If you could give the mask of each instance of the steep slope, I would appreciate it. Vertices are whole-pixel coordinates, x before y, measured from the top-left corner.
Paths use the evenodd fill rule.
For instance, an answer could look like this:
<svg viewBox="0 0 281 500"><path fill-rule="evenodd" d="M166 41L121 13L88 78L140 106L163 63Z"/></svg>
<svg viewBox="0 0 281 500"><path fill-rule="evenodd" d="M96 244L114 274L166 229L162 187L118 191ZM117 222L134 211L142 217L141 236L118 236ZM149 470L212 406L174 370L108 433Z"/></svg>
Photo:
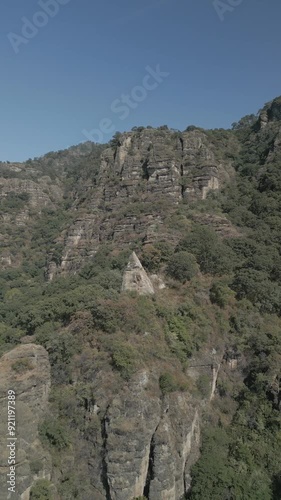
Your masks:
<svg viewBox="0 0 281 500"><path fill-rule="evenodd" d="M134 132L117 135L112 142L111 147L103 152L100 159L100 166L95 182L83 188L76 201L77 212L74 223L63 238L64 250L58 272L76 271L85 260L92 257L98 249L101 242L111 241L117 247L121 247L125 244L140 241L150 242L160 237L165 238L165 220L180 202L204 199L209 191L217 189L233 176L231 161L216 154L216 149L204 131L194 130L182 133L172 132L165 128L161 129L140 129ZM55 266L51 263L53 277Z"/></svg>
<svg viewBox="0 0 281 500"><path fill-rule="evenodd" d="M34 438L40 450L35 473L33 461L34 442L30 439L24 449L26 467L18 470L22 499L41 497L66 500L128 500L145 497L151 500L179 500L188 495L194 500L222 499L275 500L281 468L280 448L280 392L281 328L280 164L280 98L265 106L258 117L246 117L231 130L205 130L190 126L185 132L140 127L130 132L116 135L108 145L87 144L21 164L1 164L2 249L0 320L1 362L5 366L26 351L37 349L47 368L47 352L51 369L51 389L46 375L45 399L34 423ZM26 401L40 400L43 386L39 368L25 362L22 374L10 366L9 382L21 399L21 384L34 381L27 389Z"/></svg>
<svg viewBox="0 0 281 500"><path fill-rule="evenodd" d="M10 464L15 464L16 470L16 495L23 500L29 499L29 494L33 481L39 478L51 478L51 456L42 446L39 439L38 426L48 407L48 398L51 384L50 367L48 355L44 348L37 345L27 344L17 347L3 356L0 362L0 388L1 394L0 398L1 404L0 408L1 422L1 449L0 484L0 499L13 498L14 492L8 493L7 475L10 471L8 460ZM8 420L10 424L8 436L7 440ZM16 412L13 420L13 408ZM11 445L16 442L14 449Z"/></svg>

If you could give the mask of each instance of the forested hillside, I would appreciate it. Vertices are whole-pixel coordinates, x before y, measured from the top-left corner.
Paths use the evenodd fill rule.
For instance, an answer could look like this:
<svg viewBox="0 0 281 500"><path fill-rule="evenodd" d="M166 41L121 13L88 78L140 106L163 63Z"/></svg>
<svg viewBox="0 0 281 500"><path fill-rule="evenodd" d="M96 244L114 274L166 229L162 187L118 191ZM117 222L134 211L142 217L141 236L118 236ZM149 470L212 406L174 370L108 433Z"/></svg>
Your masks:
<svg viewBox="0 0 281 500"><path fill-rule="evenodd" d="M276 98L255 115L245 117L230 130L205 130L190 125L183 133L164 126L157 129L138 127L124 134L117 133L108 145L86 144L20 164L0 163L1 250L0 265L0 328L1 368L20 393L27 393L25 381L37 376L32 348L44 359L47 398L41 400L36 435L19 442L20 470L18 481L20 492L38 500L129 500L146 498L150 500L277 500L281 498L281 394L280 390L281 354L281 98ZM137 253L154 291L147 295L122 287L123 275L133 250Z"/></svg>

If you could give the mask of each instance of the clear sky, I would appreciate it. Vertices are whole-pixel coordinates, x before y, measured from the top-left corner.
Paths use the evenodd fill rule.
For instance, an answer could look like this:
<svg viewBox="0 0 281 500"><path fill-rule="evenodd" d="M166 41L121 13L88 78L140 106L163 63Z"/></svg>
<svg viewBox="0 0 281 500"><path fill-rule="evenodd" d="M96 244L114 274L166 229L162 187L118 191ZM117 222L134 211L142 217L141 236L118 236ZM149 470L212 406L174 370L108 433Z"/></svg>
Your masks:
<svg viewBox="0 0 281 500"><path fill-rule="evenodd" d="M10 0L2 2L0 22L1 43L0 47L1 65L0 89L1 93L0 160L20 161L86 141L85 131L98 130L100 134L92 134L93 139L107 142L114 131L128 130L137 125L158 126L164 124L182 130L192 123L207 128L228 127L245 114L256 112L264 103L281 94L281 66L280 62L281 32L280 28L281 0L214 0L200 0L103 0L99 2L92 0ZM156 72L157 64L166 76L153 78L146 68ZM120 104L129 94L131 101L120 109Z"/></svg>

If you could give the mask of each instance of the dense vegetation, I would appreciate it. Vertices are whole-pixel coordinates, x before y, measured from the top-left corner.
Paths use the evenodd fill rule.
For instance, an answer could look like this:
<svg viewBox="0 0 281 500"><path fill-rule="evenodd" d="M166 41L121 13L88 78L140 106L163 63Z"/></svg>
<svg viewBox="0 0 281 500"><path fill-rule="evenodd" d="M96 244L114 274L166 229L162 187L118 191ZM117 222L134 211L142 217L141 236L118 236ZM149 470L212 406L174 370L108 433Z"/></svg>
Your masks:
<svg viewBox="0 0 281 500"><path fill-rule="evenodd" d="M281 234L281 192L280 149L273 146L279 131L279 123L273 122L257 134L253 130L256 126L234 127L243 145L236 163L237 173L236 184L225 188L215 199L216 209L221 209L243 232L243 238L228 240L227 244L236 257L228 259L234 269L227 280L217 281L211 290L211 299L221 307L226 308L225 294L228 287L235 292L236 299L228 314L229 348L241 362L241 383L237 383L237 378L222 372L218 388L220 398L214 406L213 420L206 422L207 428L203 438L201 459L194 467L192 490L190 496L191 500L220 500L224 499L267 500L281 498L281 429L280 396L281 337L280 304L281 280L280 276Z"/></svg>
<svg viewBox="0 0 281 500"><path fill-rule="evenodd" d="M159 384L163 397L170 392L189 390L197 397L206 397L206 383L203 379L193 385L185 371L191 356L207 346L226 349L225 360L218 382L217 398L205 419L201 458L194 467L190 500L276 500L281 498L281 415L280 411L281 315L281 151L276 140L279 130L279 117L275 115L267 127L258 131L256 118L251 115L234 126L232 131L218 130L206 132L219 154L235 163L236 180L219 192L209 194L207 200L191 204L183 203L165 214L164 227L167 232L171 226L179 241L176 246L160 240L144 246L142 241L135 241L134 247L148 271L162 274L169 286L165 293L152 298L120 293L122 275L132 248L117 249L109 243L103 244L93 260L85 264L76 275L60 276L47 283L45 277L46 262L51 252L53 260L59 264L62 253L61 233L72 221L73 213L69 210L84 182L90 179L94 186L98 172L99 156L104 147L95 147L81 160L75 149L36 160L37 167L53 178L53 159L63 165L71 161L67 168L65 200L55 209L44 209L40 215L34 214L30 232L22 227L13 242L12 253L23 247L23 258L17 267L0 271L0 348L2 353L19 344L24 337L45 347L49 354L52 370L52 418L47 416L40 429L41 441L51 450L55 464L60 468L64 453L80 439L93 440L100 425L98 416L90 423L85 420L83 410L94 403L93 375L100 369L113 373L117 384L129 380L141 366L160 365ZM197 222L193 215L205 213L225 214L239 230L241 236L223 239L212 229ZM87 479L82 486L79 477L61 471L60 492L64 499L76 498L78 490L87 497ZM12 216L28 202L28 195L11 193L1 203L1 209ZM48 482L42 479L32 488L31 499L52 498ZM13 367L16 373L22 373L30 368L22 361ZM237 361L237 370L231 371L226 363L230 360ZM125 208L141 212L142 204ZM79 384L73 384L73 376L79 372ZM110 146L115 147L119 140L117 135Z"/></svg>

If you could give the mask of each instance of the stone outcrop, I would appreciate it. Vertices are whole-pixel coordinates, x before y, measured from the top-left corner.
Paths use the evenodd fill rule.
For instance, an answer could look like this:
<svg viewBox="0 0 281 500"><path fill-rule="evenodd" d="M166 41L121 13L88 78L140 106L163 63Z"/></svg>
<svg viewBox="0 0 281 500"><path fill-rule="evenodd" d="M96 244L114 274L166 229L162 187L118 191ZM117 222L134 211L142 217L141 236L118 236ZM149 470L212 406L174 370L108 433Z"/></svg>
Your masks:
<svg viewBox="0 0 281 500"><path fill-rule="evenodd" d="M27 205L31 208L42 210L44 208L54 208L56 203L62 199L62 189L51 181L50 177L44 176L40 178L39 182L34 182L33 180L25 179L19 179L15 178L7 179L0 178L0 197L6 197L8 193L20 194L25 193L28 195L28 200Z"/></svg>
<svg viewBox="0 0 281 500"><path fill-rule="evenodd" d="M97 369L93 383L94 401L85 406L85 414L80 415L94 432L84 436L80 434L76 445L69 450L65 456L61 471L52 471L50 455L43 449L38 437L38 425L48 411L48 400L50 385L50 370L47 353L42 347L31 344L26 344L18 347L3 356L0 361L1 435L5 438L1 442L1 447L4 451L0 460L0 478L1 492L6 490L7 457L5 437L8 388L13 388L16 394L17 424L17 487L20 500L29 500L29 492L34 481L39 478L55 478L60 483L60 473L69 475L74 468L81 473L81 481L86 478L88 485L86 498L98 500L127 500L144 495L150 500L179 500L189 489L191 480L190 471L192 466L198 458L200 441L200 419L201 409L206 402L198 400L188 390L162 395L159 386L159 372L156 366L140 370L133 376L129 383L122 381L116 381L116 374ZM24 362L24 371L20 371L19 362ZM33 468L35 462L39 468L35 474Z"/></svg>
<svg viewBox="0 0 281 500"><path fill-rule="evenodd" d="M110 149L105 151L101 160L100 180L102 184L106 178L107 182L103 190L103 200L114 205L116 201L133 197L142 186L143 195L153 193L154 197L161 196L171 197L176 204L184 197L189 198L204 199L209 189L218 189L221 183L220 162L216 158L214 150L205 133L200 130L189 131L178 134L167 131L145 129L139 133L128 133L123 135L114 151Z"/></svg>
<svg viewBox="0 0 281 500"><path fill-rule="evenodd" d="M159 275L155 274L154 274L150 276L151 281L154 287L154 289L162 290L166 288L166 286L163 280Z"/></svg>
<svg viewBox="0 0 281 500"><path fill-rule="evenodd" d="M50 386L50 368L48 355L43 347L31 344L22 345L3 355L0 361L0 415L1 429L0 446L1 450L0 457L0 499L15 498L14 494L8 495L7 485L8 459L9 455L7 446L8 396L8 390L15 391L16 403L16 483L17 499L22 500L28 500L30 488L35 480L39 478L51 478L51 460L49 454L43 447L39 439L38 430L39 423L43 419L48 406L48 401ZM36 470L33 468L36 463Z"/></svg>
<svg viewBox="0 0 281 500"><path fill-rule="evenodd" d="M18 210L1 214L4 230L0 237L5 250L1 256L3 268L14 264L17 258L8 250L12 247L9 226L14 225L22 230L31 227L33 212L38 219L44 209L56 211L66 192L73 223L65 226L54 242L54 249L62 247L61 255L49 253L46 276L50 281L58 274L76 273L87 262L91 262L102 244L109 243L117 250L160 242L175 246L182 231L172 228L172 218L181 202L189 203L206 198L209 191L219 189L231 173L231 163L220 158L207 133L198 129L177 133L164 128L155 130L148 128L122 134L106 148L102 148L98 160L92 155L81 154L79 148L56 154L25 164L0 164L0 195L4 201L10 193L27 194L26 203ZM17 485L21 500L29 500L30 487L37 478L52 478L56 484L60 484L75 471L81 484L87 483L84 498L98 500L128 500L143 495L152 500L179 500L187 491L190 485L190 469L199 454L200 412L202 402L188 391L181 391L163 395L159 387L159 378L165 367L162 359L134 374L129 382L122 380L110 367L99 369L98 363L91 381L95 401L79 408L83 425L78 430L75 446L65 452L63 463L52 471L50 455L43 448L38 436L38 427L48 409L48 397L50 386L50 370L47 353L42 347L26 344L18 347L2 357L0 362L1 420L5 426L7 388L15 389L17 397L18 448L17 453ZM166 287L160 276L149 277L135 253L132 253L123 277L122 292L132 291L142 295L153 295L156 290L162 290ZM1 459L1 489L5 488L7 457L5 453ZM77 169L77 184L70 189L68 175L72 168ZM227 221L217 220L211 224L226 228ZM74 379L83 383L83 377L75 372ZM144 330L143 335L151 335Z"/></svg>
<svg viewBox="0 0 281 500"><path fill-rule="evenodd" d="M105 446L106 452L105 459L107 466L107 476L111 500L125 500L144 495L153 500L178 500L186 492L186 486L190 481L190 467L198 456L200 431L198 413L188 394L174 394L167 397L162 402L158 395L149 394L149 399L145 389L149 381L149 375L140 374L141 383L132 384L128 390L130 393L115 397L106 415L106 439ZM125 414L123 409L125 400L127 408Z"/></svg>
<svg viewBox="0 0 281 500"><path fill-rule="evenodd" d="M152 283L134 251L130 257L130 258L126 269L123 276L122 291L127 291L136 292L140 295L154 295L154 289Z"/></svg>
<svg viewBox="0 0 281 500"><path fill-rule="evenodd" d="M180 500L190 486L190 468L198 458L200 435L200 402L193 399L189 392L175 392L164 396L160 393L157 370L141 370L132 377L129 384L122 384L114 391L110 385L105 395L103 379L109 381L108 375L100 373L96 376L95 405L101 421L101 434L96 436L90 447L88 441L82 441L75 451L74 466L81 462L79 447L83 448L84 458L88 453L88 472L84 472L91 481L89 499L102 500L129 500L144 496L151 500ZM94 419L93 413L89 418Z"/></svg>
<svg viewBox="0 0 281 500"><path fill-rule="evenodd" d="M259 118L259 128L262 129L266 127L269 123L274 122L280 122L281 118L281 98L279 97L273 100L265 105L263 109L260 111Z"/></svg>
<svg viewBox="0 0 281 500"><path fill-rule="evenodd" d="M94 256L101 242L110 241L117 247L138 240L152 243L163 230L163 219L161 215L161 204L172 211L183 200L190 202L200 199L205 199L210 190L217 190L231 176L232 168L229 162L223 162L217 157L215 148L204 131L199 129L178 133L167 130L144 129L140 131L125 133L120 136L117 143L101 153L99 169L95 185L85 182L82 204L78 199L82 193L78 194L76 209L78 213L74 222L63 237L64 249L61 268L56 271L64 273L77 271L84 261ZM141 204L141 209L138 214L137 205ZM53 277L53 272L48 273ZM157 211L157 203L160 207Z"/></svg>
<svg viewBox="0 0 281 500"><path fill-rule="evenodd" d="M52 178L41 171L30 167L26 164L8 164L0 162L0 221L1 225L0 238L1 249L0 269L6 269L10 267L19 267L22 261L22 244L15 243L19 237L23 237L26 246L32 233L32 228L41 215L44 210L56 211L63 198L63 193L64 189L61 180L58 176Z"/></svg>
<svg viewBox="0 0 281 500"><path fill-rule="evenodd" d="M71 190L73 221L60 236L58 241L63 247L60 264L49 253L46 275L49 279L53 279L55 275L78 271L82 265L94 257L101 243L112 242L117 248L138 241L152 243L165 233L165 221L162 212L173 211L182 200L188 203L199 199L205 199L209 191L219 189L232 173L231 161L221 159L207 133L202 129L191 129L181 133L162 127L158 129L144 128L122 134L107 147L87 144L75 147L21 164L0 163L0 198L4 199L11 193L28 195L28 200L20 210L12 212L1 211L2 224L20 226L24 229L32 223L33 211L39 216L43 209L57 210L68 187L69 174L77 169L77 181ZM7 228L3 246L10 247L9 229ZM19 264L22 258L18 255L12 258L11 266ZM5 256L1 267L10 267L9 260Z"/></svg>
<svg viewBox="0 0 281 500"><path fill-rule="evenodd" d="M259 125L260 129L262 129L266 127L269 121L269 119L268 115L267 110L263 110L260 114L259 119Z"/></svg>

